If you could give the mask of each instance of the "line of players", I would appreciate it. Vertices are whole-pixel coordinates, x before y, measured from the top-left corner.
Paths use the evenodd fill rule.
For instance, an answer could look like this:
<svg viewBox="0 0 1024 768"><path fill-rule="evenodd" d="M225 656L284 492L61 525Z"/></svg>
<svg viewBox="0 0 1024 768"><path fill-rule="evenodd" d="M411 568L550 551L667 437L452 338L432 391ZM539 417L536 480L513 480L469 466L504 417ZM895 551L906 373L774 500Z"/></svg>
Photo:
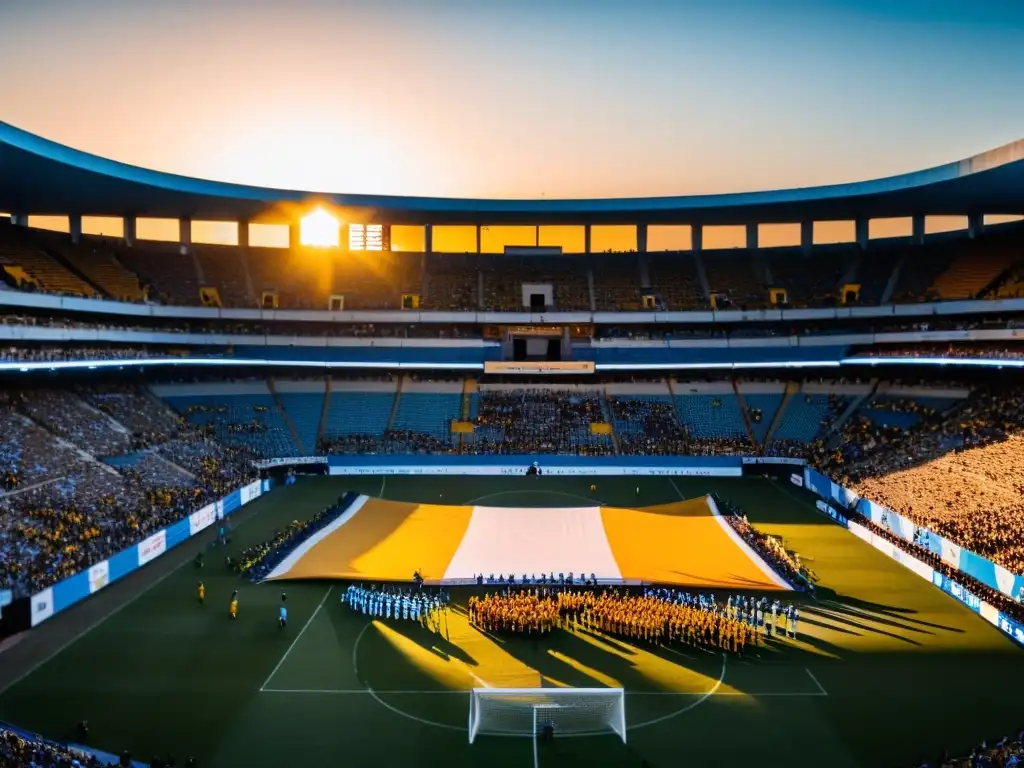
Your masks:
<svg viewBox="0 0 1024 768"><path fill-rule="evenodd" d="M421 588L378 587L374 585L369 587L350 585L342 595L341 601L355 611L367 616L391 620L415 621L425 627L437 630L439 615L446 610L451 597L442 590L429 592Z"/></svg>
<svg viewBox="0 0 1024 768"><path fill-rule="evenodd" d="M471 624L487 631L544 635L556 628L594 630L657 644L677 643L711 649L726 650L742 654L746 647L759 644L763 636L777 634L797 638L798 609L792 605L783 607L779 601L743 596L730 596L724 605L717 603L713 595L696 594L674 589L646 588L639 595L608 588L599 592L589 590L551 590L543 588L472 596L467 605Z"/></svg>

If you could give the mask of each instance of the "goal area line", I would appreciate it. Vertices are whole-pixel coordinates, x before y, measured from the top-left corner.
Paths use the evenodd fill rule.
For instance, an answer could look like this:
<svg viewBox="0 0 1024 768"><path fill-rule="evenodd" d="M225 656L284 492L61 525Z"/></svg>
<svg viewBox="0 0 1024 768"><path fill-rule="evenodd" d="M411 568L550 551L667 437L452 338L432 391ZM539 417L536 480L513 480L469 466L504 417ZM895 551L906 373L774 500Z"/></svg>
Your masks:
<svg viewBox="0 0 1024 768"><path fill-rule="evenodd" d="M471 696L473 689L459 690L395 690L363 689L302 689L280 688L263 688L258 692L270 694L315 695L414 695L418 696L449 695ZM811 698L827 697L825 690L801 692L780 692L706 691L631 691L625 690L624 696L663 697L746 697L753 698L776 697ZM557 690L572 690L574 689L538 688L538 692Z"/></svg>

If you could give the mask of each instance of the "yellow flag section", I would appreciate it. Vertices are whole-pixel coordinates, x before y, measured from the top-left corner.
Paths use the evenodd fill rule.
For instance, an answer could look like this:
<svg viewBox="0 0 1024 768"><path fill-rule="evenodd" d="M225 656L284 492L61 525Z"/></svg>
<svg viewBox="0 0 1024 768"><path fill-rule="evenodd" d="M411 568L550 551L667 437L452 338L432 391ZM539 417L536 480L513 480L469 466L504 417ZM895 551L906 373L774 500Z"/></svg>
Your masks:
<svg viewBox="0 0 1024 768"><path fill-rule="evenodd" d="M602 507L601 513L606 535L623 578L648 582L686 585L701 588L783 590L789 587L760 558L713 508L709 496L682 502L637 509Z"/></svg>
<svg viewBox="0 0 1024 768"><path fill-rule="evenodd" d="M474 508L469 506L425 505L368 498L358 512L337 529L310 548L286 572L272 574L273 579L330 578L349 579L411 580L415 568L426 580L442 579L468 527Z"/></svg>

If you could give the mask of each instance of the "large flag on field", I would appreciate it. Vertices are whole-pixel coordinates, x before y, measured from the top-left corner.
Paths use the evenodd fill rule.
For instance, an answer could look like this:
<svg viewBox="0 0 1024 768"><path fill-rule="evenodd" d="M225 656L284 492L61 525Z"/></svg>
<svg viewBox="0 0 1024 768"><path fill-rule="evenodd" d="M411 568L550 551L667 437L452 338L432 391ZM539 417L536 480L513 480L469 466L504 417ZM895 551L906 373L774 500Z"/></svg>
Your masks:
<svg viewBox="0 0 1024 768"><path fill-rule="evenodd" d="M537 508L436 505L391 501L361 496L340 518L305 542L271 573L269 579L303 579L410 580L416 570L429 582L468 580L479 574L530 576L554 573L594 574L600 579L685 585L704 588L777 590L790 588L740 537L717 510L711 497L636 509L598 506Z"/></svg>

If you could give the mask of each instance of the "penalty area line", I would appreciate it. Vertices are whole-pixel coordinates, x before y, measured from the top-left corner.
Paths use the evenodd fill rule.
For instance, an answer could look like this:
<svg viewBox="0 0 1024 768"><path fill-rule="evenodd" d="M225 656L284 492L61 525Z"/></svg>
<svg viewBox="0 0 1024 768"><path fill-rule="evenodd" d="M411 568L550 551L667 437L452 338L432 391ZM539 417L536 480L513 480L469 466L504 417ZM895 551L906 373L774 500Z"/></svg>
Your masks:
<svg viewBox="0 0 1024 768"><path fill-rule="evenodd" d="M828 696L827 692L816 677L809 668L804 668L808 675L815 684L819 690L819 693L816 695Z"/></svg>
<svg viewBox="0 0 1024 768"><path fill-rule="evenodd" d="M332 584L326 592L318 605L305 624L289 646L278 662L259 689L260 693L266 691L266 687L277 672L324 605L333 588Z"/></svg>

